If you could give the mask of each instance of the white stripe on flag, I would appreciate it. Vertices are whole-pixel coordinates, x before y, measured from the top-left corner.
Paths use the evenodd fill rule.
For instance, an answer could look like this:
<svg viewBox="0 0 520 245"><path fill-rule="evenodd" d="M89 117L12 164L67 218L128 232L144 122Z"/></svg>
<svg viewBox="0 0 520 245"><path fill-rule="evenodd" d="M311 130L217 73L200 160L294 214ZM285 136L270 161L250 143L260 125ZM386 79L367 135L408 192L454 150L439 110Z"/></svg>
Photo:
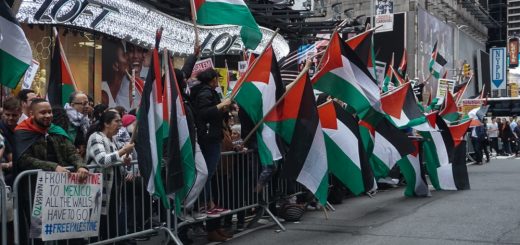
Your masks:
<svg viewBox="0 0 520 245"><path fill-rule="evenodd" d="M316 193L323 179L327 173L327 160L326 151L323 132L320 124L319 123L309 152L299 175L297 181L302 184L307 188L313 193Z"/></svg>
<svg viewBox="0 0 520 245"><path fill-rule="evenodd" d="M375 134L373 154L377 157L391 169L396 163L396 162L402 158L399 152L398 151L391 142L390 142L380 134L377 131Z"/></svg>
<svg viewBox="0 0 520 245"><path fill-rule="evenodd" d="M448 164L437 168L437 173L439 180L439 184L442 190L457 190L454 180L452 168L452 164Z"/></svg>
<svg viewBox="0 0 520 245"><path fill-rule="evenodd" d="M2 50L16 58L22 62L30 65L32 61L32 52L29 44L21 27L10 21L0 16L0 50Z"/></svg>
<svg viewBox="0 0 520 245"><path fill-rule="evenodd" d="M238 5L242 5L247 6L243 0L206 0L206 2L222 3L227 4Z"/></svg>
<svg viewBox="0 0 520 245"><path fill-rule="evenodd" d="M324 128L324 131L334 142L348 157L360 170L361 168L360 163L359 148L357 147L359 143L356 135L351 132L350 129L339 120L337 120L337 124L338 128L337 130Z"/></svg>

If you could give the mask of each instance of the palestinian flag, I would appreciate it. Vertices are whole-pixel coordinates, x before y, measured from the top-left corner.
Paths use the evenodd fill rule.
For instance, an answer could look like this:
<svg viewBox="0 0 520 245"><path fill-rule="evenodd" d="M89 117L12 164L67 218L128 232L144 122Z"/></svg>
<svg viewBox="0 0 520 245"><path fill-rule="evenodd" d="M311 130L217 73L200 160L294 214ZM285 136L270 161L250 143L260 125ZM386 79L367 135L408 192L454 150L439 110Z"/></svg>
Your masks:
<svg viewBox="0 0 520 245"><path fill-rule="evenodd" d="M366 192L372 191L377 189L377 185L371 165L369 156L371 156L373 152L374 147L375 129L371 124L363 120L359 120L358 122L360 137L361 142L363 147L362 149L364 152L364 156L361 160L361 167L365 189Z"/></svg>
<svg viewBox="0 0 520 245"><path fill-rule="evenodd" d="M19 23L16 19L10 8L4 0L0 4L0 83L5 86L14 89L18 84L21 78L29 67L32 62L32 53L31 48L23 31Z"/></svg>
<svg viewBox="0 0 520 245"><path fill-rule="evenodd" d="M77 90L76 84L70 69L69 64L66 57L62 46L60 40L59 35L57 31L55 31L55 42L53 50L53 54L51 58L51 68L49 77L47 94L48 100L52 105L63 106L67 103L70 95Z"/></svg>
<svg viewBox="0 0 520 245"><path fill-rule="evenodd" d="M374 144L373 154L370 156L370 160L376 179L383 178L387 176L389 172L399 160L414 152L414 148L412 143L408 136L397 128L388 120L381 120L375 129Z"/></svg>
<svg viewBox="0 0 520 245"><path fill-rule="evenodd" d="M404 177L406 181L407 185L405 191L405 196L414 196L425 197L431 195L426 180L425 174L421 165L421 159L419 153L419 142L415 140L412 142L414 147L414 152L401 159L398 163L400 170Z"/></svg>
<svg viewBox="0 0 520 245"><path fill-rule="evenodd" d="M454 100L456 103L460 101L461 100L464 93L467 87L469 82L465 82L460 84L459 84L454 87L454 90L453 94L454 96Z"/></svg>
<svg viewBox="0 0 520 245"><path fill-rule="evenodd" d="M337 32L331 38L327 52L324 54L322 67L312 79L313 85L315 89L325 92L336 98L341 100L349 105L359 114L360 118L366 118L373 115L379 114L380 110L380 96L379 89L376 82L363 62L349 46L342 42Z"/></svg>
<svg viewBox="0 0 520 245"><path fill-rule="evenodd" d="M390 67L392 71L394 80L395 80L394 83L400 85L402 85L406 83L406 80L396 71L395 70L393 67Z"/></svg>
<svg viewBox="0 0 520 245"><path fill-rule="evenodd" d="M375 72L374 68L375 60L373 49L373 37L374 29L370 29L362 33L351 38L346 41L347 45L358 55L361 60L366 66L369 71L374 72L373 77L374 77Z"/></svg>
<svg viewBox="0 0 520 245"><path fill-rule="evenodd" d="M386 94L381 97L381 102L383 111L389 116L394 125L400 128L406 128L413 127L418 130L428 130L431 128L426 124L426 119L421 111L419 107L411 86L411 83L407 83Z"/></svg>
<svg viewBox="0 0 520 245"><path fill-rule="evenodd" d="M440 110L439 115L441 116L446 120L452 122L458 119L459 117L458 108L456 103L451 93L452 92L447 91L447 92L442 105L442 109Z"/></svg>
<svg viewBox="0 0 520 245"><path fill-rule="evenodd" d="M161 163L163 156L163 139L164 133L163 105L161 73L158 50L161 33L159 30L157 34L155 47L153 51L151 67L146 78L143 92L143 96L139 107L137 133L135 148L137 152L140 172L144 179L149 193L160 198L164 206L168 208L170 207L168 199L166 195L164 183L162 177Z"/></svg>
<svg viewBox="0 0 520 245"><path fill-rule="evenodd" d="M180 212L180 206L187 206L183 202L191 190L195 182L196 176L195 162L194 158L193 145L190 138L187 120L183 100L176 78L173 64L171 59L167 59L167 67L165 77L170 81L170 98L173 103L170 112L170 127L168 141L168 155L166 184L166 194L175 193L177 211Z"/></svg>
<svg viewBox="0 0 520 245"><path fill-rule="evenodd" d="M460 144L469 128L472 121L472 119L467 119L469 120L466 120L457 124L451 125L449 125L449 130L452 136L453 141L454 143L455 148L456 147Z"/></svg>
<svg viewBox="0 0 520 245"><path fill-rule="evenodd" d="M197 23L205 25L217 25L224 24L237 25L241 26L241 30L240 35L245 47L254 51L262 39L262 34L259 27L245 2L242 0L192 0L194 3L196 11L196 19Z"/></svg>
<svg viewBox="0 0 520 245"><path fill-rule="evenodd" d="M290 145L282 169L282 175L290 180L296 180L302 184L314 194L321 204L325 204L327 200L328 186L327 155L325 144L324 135L320 122L312 86L306 73L292 86L278 106L270 113L266 116L266 122Z"/></svg>
<svg viewBox="0 0 520 245"><path fill-rule="evenodd" d="M318 110L321 125L325 135L325 141L329 171L337 177L341 182L346 185L355 196L365 192L365 187L363 181L363 176L361 166L361 162L367 160L363 149L363 145L360 139L359 130L357 120L338 104L332 101L322 104Z"/></svg>
<svg viewBox="0 0 520 245"><path fill-rule="evenodd" d="M447 61L444 58L438 51L437 41L434 45L434 46L429 64L429 70L432 75L437 79L441 78L440 77L441 72L442 68L446 65Z"/></svg>
<svg viewBox="0 0 520 245"><path fill-rule="evenodd" d="M162 88L162 101L163 99L162 108L163 112L162 116L163 120L163 139L167 140L170 136L170 106L173 102L171 93L172 91L172 82L176 82L176 79L172 79L172 77L175 77L174 73L169 71L169 60L168 56L169 56L167 49L163 49L163 59L162 63L163 67L163 71L165 71L163 83Z"/></svg>
<svg viewBox="0 0 520 245"><path fill-rule="evenodd" d="M407 67L407 54L406 47L403 51L403 54L397 71L401 77L406 77Z"/></svg>
<svg viewBox="0 0 520 245"><path fill-rule="evenodd" d="M236 95L235 100L241 108L248 116L255 125L261 121L264 117L273 107L278 99L284 94L285 90L272 46L269 46L262 56L258 58L259 60L247 78L242 84ZM261 164L266 165L273 164L273 160L278 160L282 158L280 151L276 142L276 135L272 128L261 125L256 132L256 137Z"/></svg>
<svg viewBox="0 0 520 245"><path fill-rule="evenodd" d="M389 85L393 82L393 76L394 74L391 68L393 67L394 63L394 55L392 55L392 58L388 66L383 82L382 91L383 93L388 91L392 89L390 87L389 89ZM394 87L397 87L398 85L393 83Z"/></svg>
<svg viewBox="0 0 520 245"><path fill-rule="evenodd" d="M461 131L469 125L455 128L453 132L450 126L449 128L445 121L435 112L428 114L428 122L438 131L422 132L419 133L424 137L423 148L424 158L430 181L436 190L451 190L466 189L469 185L467 170L465 163L465 144L455 144L452 132L456 134L460 134L459 130Z"/></svg>

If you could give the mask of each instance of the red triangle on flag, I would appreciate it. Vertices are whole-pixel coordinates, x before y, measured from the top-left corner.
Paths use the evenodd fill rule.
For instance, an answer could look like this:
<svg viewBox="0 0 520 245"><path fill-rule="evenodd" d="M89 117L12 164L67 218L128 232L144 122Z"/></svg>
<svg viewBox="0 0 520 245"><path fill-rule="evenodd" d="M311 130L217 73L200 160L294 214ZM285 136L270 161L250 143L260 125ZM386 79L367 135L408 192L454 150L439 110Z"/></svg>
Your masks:
<svg viewBox="0 0 520 245"><path fill-rule="evenodd" d="M319 106L318 111L322 128L332 129L336 129L338 128L337 123L337 117L335 107L333 101L329 101Z"/></svg>
<svg viewBox="0 0 520 245"><path fill-rule="evenodd" d="M408 89L410 86L409 82L407 85L403 86L392 91L392 92L381 97L381 103L383 111L392 117L400 119L401 117L401 112L403 108L405 100L406 100L406 96Z"/></svg>
<svg viewBox="0 0 520 245"><path fill-rule="evenodd" d="M426 114L426 118L428 121L431 127L436 128L437 112L438 111L433 111L435 112L432 112L428 114Z"/></svg>
<svg viewBox="0 0 520 245"><path fill-rule="evenodd" d="M278 122L290 119L296 119L298 116L300 106L305 86L305 82L308 76L307 72L306 74L302 76L299 80L293 83L292 87L288 88L286 92L286 96L283 99L270 113L266 115L265 121L270 122Z"/></svg>
<svg viewBox="0 0 520 245"><path fill-rule="evenodd" d="M248 78L247 76L247 81L262 82L268 84L270 79L271 69L271 64L273 53L272 45L271 47L270 45L261 57L260 57L255 66L250 72Z"/></svg>

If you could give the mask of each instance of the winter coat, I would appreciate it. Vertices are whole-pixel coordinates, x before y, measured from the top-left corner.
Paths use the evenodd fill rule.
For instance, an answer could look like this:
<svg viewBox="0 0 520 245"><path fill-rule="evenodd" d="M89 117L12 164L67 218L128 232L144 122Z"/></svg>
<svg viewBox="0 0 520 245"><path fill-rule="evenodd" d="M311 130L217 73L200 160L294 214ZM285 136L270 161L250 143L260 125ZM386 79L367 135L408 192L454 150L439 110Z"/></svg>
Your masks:
<svg viewBox="0 0 520 245"><path fill-rule="evenodd" d="M191 97L192 107L194 111L196 131L199 144L203 144L220 143L223 138L223 124L222 124L224 112L217 109L217 105L221 102L218 93L207 84L198 84L191 89Z"/></svg>

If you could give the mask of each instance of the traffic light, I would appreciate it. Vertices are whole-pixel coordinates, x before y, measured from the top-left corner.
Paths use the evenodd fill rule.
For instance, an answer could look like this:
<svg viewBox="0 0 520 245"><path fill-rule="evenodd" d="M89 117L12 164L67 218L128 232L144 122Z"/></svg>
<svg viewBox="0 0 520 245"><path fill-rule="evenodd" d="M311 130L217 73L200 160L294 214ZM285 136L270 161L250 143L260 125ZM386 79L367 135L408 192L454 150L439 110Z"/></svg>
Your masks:
<svg viewBox="0 0 520 245"><path fill-rule="evenodd" d="M470 65L466 63L463 66L463 74L465 77L469 77L470 75Z"/></svg>

